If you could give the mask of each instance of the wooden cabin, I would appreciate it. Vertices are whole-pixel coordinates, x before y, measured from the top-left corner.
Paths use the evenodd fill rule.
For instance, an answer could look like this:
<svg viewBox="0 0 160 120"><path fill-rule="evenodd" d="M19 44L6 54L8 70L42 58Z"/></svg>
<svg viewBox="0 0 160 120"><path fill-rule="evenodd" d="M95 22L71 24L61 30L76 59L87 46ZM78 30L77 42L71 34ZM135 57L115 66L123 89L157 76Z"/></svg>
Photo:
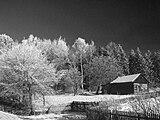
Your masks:
<svg viewBox="0 0 160 120"><path fill-rule="evenodd" d="M132 74L134 75L130 75L119 77L111 82L108 88L107 89L107 93L110 94L134 94L144 92L148 92L149 90L148 85L149 83L145 77L141 74Z"/></svg>

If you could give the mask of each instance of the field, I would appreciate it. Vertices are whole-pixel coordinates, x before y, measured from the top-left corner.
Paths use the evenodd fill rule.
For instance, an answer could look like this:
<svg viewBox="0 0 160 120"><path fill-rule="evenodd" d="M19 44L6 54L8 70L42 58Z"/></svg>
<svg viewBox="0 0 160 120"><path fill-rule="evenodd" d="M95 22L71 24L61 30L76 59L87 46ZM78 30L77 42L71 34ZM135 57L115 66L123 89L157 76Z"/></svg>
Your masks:
<svg viewBox="0 0 160 120"><path fill-rule="evenodd" d="M120 99L127 98L132 96L134 95L94 95L90 96L82 95L78 95L74 96L73 94L66 94L64 95L59 95L49 96L45 96L45 105L44 107L42 97L38 97L41 99L37 99L34 101L35 111L38 112L43 112L45 111L50 107L49 113L52 113L61 114L61 112L67 110L65 109L70 109L70 107L65 107L74 101L89 102L95 102L104 101Z"/></svg>
<svg viewBox="0 0 160 120"><path fill-rule="evenodd" d="M30 116L20 117L21 119L38 120L67 120L62 118L64 118L64 116L70 116L77 120L79 120L74 117L80 117L80 115L72 114L67 115L65 114L57 114L58 112L56 111L58 111L62 110L65 106L66 105L74 101L83 101L92 102L105 101L111 99L120 99L130 97L134 95L95 95L91 96L79 95L74 96L73 94L66 94L64 95L59 95L49 96L45 96L46 101L46 105L44 107L43 104L42 97L40 97L34 101L32 102L34 103L36 108L42 109L46 108L50 106L53 106L53 110L57 113L54 113L54 112L47 115ZM1 116L1 120L8 120L5 116L7 115L8 117L12 116L14 116L7 113L2 112L0 115ZM15 119L11 119L9 120L13 120ZM12 117L13 118L17 116ZM18 118L16 119L18 120Z"/></svg>
<svg viewBox="0 0 160 120"><path fill-rule="evenodd" d="M59 95L49 96L45 96L46 102L47 107L49 105L58 105L72 103L70 102L76 101L91 102L93 102L104 101L112 99L121 99L133 96L134 95L95 95L91 96L79 95L73 96L73 94L67 94L63 95ZM41 105L43 104L42 99L38 99L40 100L36 100L36 104Z"/></svg>
<svg viewBox="0 0 160 120"><path fill-rule="evenodd" d="M68 103L69 104L74 101L91 102L105 101L112 100L122 99L125 98L132 97L135 95L94 95L90 96L82 95L78 95L74 96L73 94L66 94L64 95L59 95L49 96L45 96L45 101L46 99L45 107L43 104L42 97L39 96L39 99L34 99L36 100L32 102L36 105L35 106L36 110L44 110L51 106L52 109L49 114L28 116L20 116L21 119L38 120L86 120L81 118L85 118L85 115L74 113L64 113L62 114L61 112L65 107ZM129 105L127 104L129 103L122 103L124 104L119 104L117 109L121 111L128 111L129 109L131 110ZM2 112L0 116L1 116L1 120L8 120L5 117L6 115L7 114ZM8 114L7 116L13 116ZM15 115L14 117L16 117ZM11 118L10 120L12 120Z"/></svg>

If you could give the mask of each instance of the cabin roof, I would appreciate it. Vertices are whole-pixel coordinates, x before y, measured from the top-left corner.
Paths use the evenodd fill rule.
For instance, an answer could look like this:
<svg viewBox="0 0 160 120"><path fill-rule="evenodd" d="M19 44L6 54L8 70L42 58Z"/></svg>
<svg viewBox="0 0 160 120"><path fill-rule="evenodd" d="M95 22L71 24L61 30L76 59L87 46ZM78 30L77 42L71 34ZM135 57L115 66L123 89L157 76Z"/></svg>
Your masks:
<svg viewBox="0 0 160 120"><path fill-rule="evenodd" d="M124 76L118 77L118 78L111 82L111 84L114 83L120 83L133 82L142 74L138 73L140 74L136 74Z"/></svg>

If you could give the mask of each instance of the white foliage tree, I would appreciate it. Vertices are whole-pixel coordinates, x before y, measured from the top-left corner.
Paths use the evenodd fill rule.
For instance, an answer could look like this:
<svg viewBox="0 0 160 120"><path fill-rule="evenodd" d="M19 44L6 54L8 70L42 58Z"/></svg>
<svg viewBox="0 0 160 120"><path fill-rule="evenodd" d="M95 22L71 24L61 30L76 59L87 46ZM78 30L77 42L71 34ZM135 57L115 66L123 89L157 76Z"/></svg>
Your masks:
<svg viewBox="0 0 160 120"><path fill-rule="evenodd" d="M0 47L1 53L6 51L10 48L11 48L13 43L14 43L13 39L9 36L5 34L1 34L0 37Z"/></svg>
<svg viewBox="0 0 160 120"><path fill-rule="evenodd" d="M6 92L8 91L12 91L13 93L18 94L22 97L21 98L28 96L28 104L30 108L31 112L33 112L32 101L32 96L34 93L39 91L38 89L42 89L40 91L46 91L45 83L52 82L52 83L57 82L54 65L52 64L48 64L48 63L45 58L41 53L43 52L35 46L35 44L30 45L30 44L23 43L14 46L9 50L5 53L3 53L0 57L0 67L1 71L3 74L3 79L0 81L2 86L3 85L6 89L5 88ZM10 79L13 78L15 79Z"/></svg>
<svg viewBox="0 0 160 120"><path fill-rule="evenodd" d="M81 87L83 90L83 84L84 76L83 73L84 75L83 64L83 59L89 60L85 58L89 57L87 56L92 56L94 51L95 51L95 48L94 43L92 40L91 44L86 43L85 40L86 39L78 38L74 43L72 47L75 55L73 56L75 56L75 60L78 60L76 61L80 60L80 66L81 70L80 68L81 74Z"/></svg>
<svg viewBox="0 0 160 120"><path fill-rule="evenodd" d="M68 55L69 47L66 43L65 40L60 37L59 39L51 41L52 40L44 40L41 44L41 48L44 54L49 62L50 63L54 63L56 66L56 68L59 68L60 66L64 66L67 61L68 63Z"/></svg>

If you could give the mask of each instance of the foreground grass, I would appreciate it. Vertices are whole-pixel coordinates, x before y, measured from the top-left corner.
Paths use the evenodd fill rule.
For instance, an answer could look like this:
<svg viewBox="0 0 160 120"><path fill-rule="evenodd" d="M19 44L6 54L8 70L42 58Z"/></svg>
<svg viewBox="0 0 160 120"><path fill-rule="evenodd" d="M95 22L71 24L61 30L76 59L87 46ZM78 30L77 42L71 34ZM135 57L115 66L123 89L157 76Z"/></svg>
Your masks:
<svg viewBox="0 0 160 120"><path fill-rule="evenodd" d="M0 120L23 120L21 119L16 115L15 115L5 112L0 111Z"/></svg>
<svg viewBox="0 0 160 120"><path fill-rule="evenodd" d="M53 114L54 113L50 114L41 115L33 116L35 115L31 116L21 116L19 117L23 120L86 120L86 115L77 113L63 114L59 114L61 115Z"/></svg>
<svg viewBox="0 0 160 120"><path fill-rule="evenodd" d="M50 112L48 113L54 113L59 114L66 109L69 109L65 106L69 105L68 106L74 101L89 102L109 101L110 100L121 99L133 96L134 95L95 95L91 96L79 95L74 96L73 94L66 94L64 95L59 95L49 96L45 96L46 101L45 103L45 107L43 104L42 98L37 99L34 101L35 109L35 110L40 111L44 111L42 110L46 111L50 106Z"/></svg>
<svg viewBox="0 0 160 120"><path fill-rule="evenodd" d="M95 95L91 96L79 95L74 96L73 94L67 94L63 95L59 95L49 96L45 96L46 101L45 104L47 105L43 106L43 102L41 97L38 97L40 98L34 100L33 102L35 106L35 108L44 109L50 106L53 106L53 110L58 112L54 112L50 114L37 115L29 116L19 116L3 112L0 111L0 120L86 120L86 116L82 114L76 113L61 114L61 110L63 110L67 104L68 104L74 101L92 102L105 101L112 99L121 99L133 96L134 95Z"/></svg>
<svg viewBox="0 0 160 120"><path fill-rule="evenodd" d="M73 94L68 94L64 95L59 95L49 96L45 96L46 100L46 104L50 105L54 105L65 104L70 103L74 101L79 101L88 102L92 102L105 101L111 99L121 99L133 96L134 95L95 95L91 96L79 95L73 96Z"/></svg>

